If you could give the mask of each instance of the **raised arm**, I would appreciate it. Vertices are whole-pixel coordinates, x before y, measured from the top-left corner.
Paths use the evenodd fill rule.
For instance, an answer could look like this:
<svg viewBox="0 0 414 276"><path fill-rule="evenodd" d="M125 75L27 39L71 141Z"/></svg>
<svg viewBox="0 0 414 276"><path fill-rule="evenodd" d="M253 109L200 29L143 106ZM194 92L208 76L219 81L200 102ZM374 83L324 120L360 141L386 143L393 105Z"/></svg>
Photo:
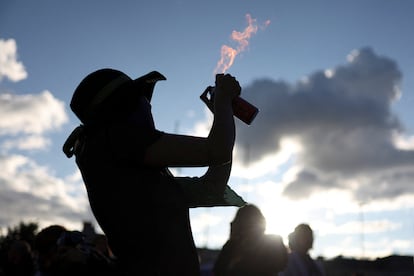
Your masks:
<svg viewBox="0 0 414 276"><path fill-rule="evenodd" d="M212 127L207 138L191 136L170 134L165 134L146 151L145 163L149 165L175 167L192 167L218 165L231 162L233 149L235 138L235 130L232 106L232 102L233 98L240 94L241 89L237 80L233 76L220 74L216 76L216 88L214 92L214 118Z"/></svg>
<svg viewBox="0 0 414 276"><path fill-rule="evenodd" d="M214 92L214 121L208 137L208 144L209 160L211 161L210 165L218 165L231 162L234 143L235 141L235 127L232 106L233 99L240 94L241 89L237 80L230 75L223 75L221 74L216 76L216 84Z"/></svg>

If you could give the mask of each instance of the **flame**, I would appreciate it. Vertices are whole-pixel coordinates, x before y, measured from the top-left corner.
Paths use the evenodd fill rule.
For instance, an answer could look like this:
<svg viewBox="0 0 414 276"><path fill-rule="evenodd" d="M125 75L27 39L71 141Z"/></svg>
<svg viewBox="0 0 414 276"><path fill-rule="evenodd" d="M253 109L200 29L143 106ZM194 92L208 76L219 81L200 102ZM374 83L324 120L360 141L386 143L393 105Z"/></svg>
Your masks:
<svg viewBox="0 0 414 276"><path fill-rule="evenodd" d="M246 14L246 18L248 25L243 32L235 31L232 32L231 37L232 40L238 43L238 45L235 49L227 45L223 45L221 48L221 57L216 66L214 72L215 74L220 73L225 73L232 65L237 55L243 51L248 47L251 36L257 32L258 28L256 21L256 19L253 19L250 14ZM264 25L265 28L270 24L270 20L267 20Z"/></svg>

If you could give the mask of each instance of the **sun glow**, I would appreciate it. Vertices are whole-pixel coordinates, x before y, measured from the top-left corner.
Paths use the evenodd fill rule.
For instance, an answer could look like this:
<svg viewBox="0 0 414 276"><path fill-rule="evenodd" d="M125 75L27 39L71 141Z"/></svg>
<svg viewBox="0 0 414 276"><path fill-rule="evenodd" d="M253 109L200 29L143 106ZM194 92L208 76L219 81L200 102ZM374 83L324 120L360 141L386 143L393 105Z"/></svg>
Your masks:
<svg viewBox="0 0 414 276"><path fill-rule="evenodd" d="M413 150L414 148L414 136L405 136L398 133L394 133L393 136L394 143L397 148L401 150Z"/></svg>
<svg viewBox="0 0 414 276"><path fill-rule="evenodd" d="M307 202L293 202L279 197L270 202L270 200L261 206L261 210L266 218L266 233L271 234L276 234L282 236L286 241L288 234L292 232L295 226L301 222L304 222L304 210L306 210Z"/></svg>
<svg viewBox="0 0 414 276"><path fill-rule="evenodd" d="M266 233L281 235L287 246L288 236L299 223L309 223L317 235L324 235L328 229L332 229L326 225L332 225L335 215L353 210L358 211L358 204L352 200L347 192L336 190L324 191L307 197L300 200L291 200L282 194L284 188L291 180L298 168L292 168L286 172L281 183L269 182L261 185L259 193L262 199L259 202L260 208L266 218L267 224Z"/></svg>

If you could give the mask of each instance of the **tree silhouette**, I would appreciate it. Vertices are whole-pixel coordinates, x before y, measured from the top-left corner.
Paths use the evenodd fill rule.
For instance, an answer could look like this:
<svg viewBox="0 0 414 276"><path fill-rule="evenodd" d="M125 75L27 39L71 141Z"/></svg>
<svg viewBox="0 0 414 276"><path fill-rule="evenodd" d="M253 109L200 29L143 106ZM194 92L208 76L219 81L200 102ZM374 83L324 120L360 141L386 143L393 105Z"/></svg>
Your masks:
<svg viewBox="0 0 414 276"><path fill-rule="evenodd" d="M39 227L38 223L34 222L30 222L26 223L24 222L20 222L19 224L13 227L7 227L7 234L5 235L0 235L0 248L4 248L7 243L13 240L23 240L27 242L32 246L33 246L34 239L38 231Z"/></svg>

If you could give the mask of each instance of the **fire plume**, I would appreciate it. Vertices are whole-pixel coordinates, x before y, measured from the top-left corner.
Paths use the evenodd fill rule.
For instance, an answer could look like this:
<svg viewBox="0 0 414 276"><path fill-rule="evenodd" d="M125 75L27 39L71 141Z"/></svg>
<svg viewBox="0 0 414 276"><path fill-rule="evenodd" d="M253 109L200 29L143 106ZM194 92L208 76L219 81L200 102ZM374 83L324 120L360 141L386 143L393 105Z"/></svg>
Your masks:
<svg viewBox="0 0 414 276"><path fill-rule="evenodd" d="M258 28L256 21L256 19L253 19L250 14L246 14L246 18L248 25L243 32L236 31L234 30L231 35L231 39L238 44L236 48L233 48L227 45L223 45L221 48L221 57L216 66L214 72L215 74L220 73L225 73L232 65L237 55L248 47L251 36L257 32ZM265 21L265 27L270 24L270 20Z"/></svg>

